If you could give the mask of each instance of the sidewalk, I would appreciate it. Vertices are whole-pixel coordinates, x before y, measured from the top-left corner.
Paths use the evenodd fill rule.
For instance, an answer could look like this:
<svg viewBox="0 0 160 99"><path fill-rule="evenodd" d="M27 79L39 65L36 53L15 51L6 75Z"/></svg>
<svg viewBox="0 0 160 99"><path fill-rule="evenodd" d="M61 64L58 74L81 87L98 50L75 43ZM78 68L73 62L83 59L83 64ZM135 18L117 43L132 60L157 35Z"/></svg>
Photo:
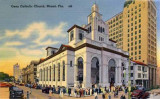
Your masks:
<svg viewBox="0 0 160 99"><path fill-rule="evenodd" d="M93 99L95 98L95 96L91 96L79 97L72 97L64 95L63 98L62 98L57 94L52 94L52 98L49 99ZM128 94L125 95L123 91L119 91L118 97L115 98L113 93L111 93L111 99L120 99L121 95L124 94L126 98L127 99L128 99ZM98 99L102 99L102 94L99 94L98 97ZM55 98L53 98L53 97L54 97Z"/></svg>

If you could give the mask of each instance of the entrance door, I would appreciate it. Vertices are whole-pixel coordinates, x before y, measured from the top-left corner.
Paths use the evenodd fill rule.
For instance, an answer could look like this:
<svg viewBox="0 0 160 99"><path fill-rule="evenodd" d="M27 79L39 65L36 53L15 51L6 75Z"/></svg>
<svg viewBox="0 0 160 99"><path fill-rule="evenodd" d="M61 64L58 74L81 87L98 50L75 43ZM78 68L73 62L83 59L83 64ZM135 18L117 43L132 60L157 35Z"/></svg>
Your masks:
<svg viewBox="0 0 160 99"><path fill-rule="evenodd" d="M92 57L91 64L91 81L92 85L100 83L99 82L99 62L98 58L94 57L93 59Z"/></svg>
<svg viewBox="0 0 160 99"><path fill-rule="evenodd" d="M116 71L115 73L116 64L114 59L111 59L108 64L110 64L108 66L108 70L109 82L111 86L113 86L115 82L115 77Z"/></svg>

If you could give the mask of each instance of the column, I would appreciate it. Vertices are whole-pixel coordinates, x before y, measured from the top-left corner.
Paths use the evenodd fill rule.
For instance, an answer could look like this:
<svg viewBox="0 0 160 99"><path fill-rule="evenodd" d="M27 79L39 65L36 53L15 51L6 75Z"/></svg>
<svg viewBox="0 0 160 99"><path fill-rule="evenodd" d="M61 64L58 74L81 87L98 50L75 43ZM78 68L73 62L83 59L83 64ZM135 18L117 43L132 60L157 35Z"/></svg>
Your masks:
<svg viewBox="0 0 160 99"><path fill-rule="evenodd" d="M77 63L74 67L74 87L77 87L78 85L77 77L78 73L77 75L78 71L78 65ZM84 81L84 80L83 79L83 81Z"/></svg>
<svg viewBox="0 0 160 99"><path fill-rule="evenodd" d="M83 76L84 80L83 78L83 83L82 87L89 88L87 87L92 87L91 82L91 63L90 62L86 62L85 60L83 67L84 65L83 71L84 69Z"/></svg>
<svg viewBox="0 0 160 99"><path fill-rule="evenodd" d="M51 66L51 83L53 80L53 66Z"/></svg>
<svg viewBox="0 0 160 99"><path fill-rule="evenodd" d="M124 62L127 64L125 64L126 72L125 70L126 74L126 78L125 76L124 80L125 78L124 82L125 80L125 85L128 85L129 76L128 72L129 73L128 71L129 67L129 62L128 61Z"/></svg>
<svg viewBox="0 0 160 99"><path fill-rule="evenodd" d="M118 83L118 66L116 66L115 69L116 69L115 72L115 85L119 84Z"/></svg>
<svg viewBox="0 0 160 99"><path fill-rule="evenodd" d="M104 86L109 87L109 83L108 76L109 72L108 74L108 66L109 65L105 64L104 63L102 71L103 73L103 87L106 87Z"/></svg>

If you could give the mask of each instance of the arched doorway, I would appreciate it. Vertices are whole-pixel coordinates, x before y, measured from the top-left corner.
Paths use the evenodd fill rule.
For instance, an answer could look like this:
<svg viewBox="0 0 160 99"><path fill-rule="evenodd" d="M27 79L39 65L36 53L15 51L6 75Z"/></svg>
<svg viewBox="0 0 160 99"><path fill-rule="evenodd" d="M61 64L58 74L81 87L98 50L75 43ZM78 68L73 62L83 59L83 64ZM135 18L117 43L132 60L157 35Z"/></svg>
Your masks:
<svg viewBox="0 0 160 99"><path fill-rule="evenodd" d="M99 62L98 58L94 57L93 59L92 57L91 64L91 81L92 85L100 83L99 82Z"/></svg>
<svg viewBox="0 0 160 99"><path fill-rule="evenodd" d="M113 59L109 60L109 61L108 65L109 63L108 68L109 82L112 87L113 86L115 82L115 78L116 70L115 72L116 67L116 63L114 59Z"/></svg>
<svg viewBox="0 0 160 99"><path fill-rule="evenodd" d="M77 62L78 66L78 70L77 81L79 81L80 85L83 81L83 60L80 56L77 61L78 63Z"/></svg>

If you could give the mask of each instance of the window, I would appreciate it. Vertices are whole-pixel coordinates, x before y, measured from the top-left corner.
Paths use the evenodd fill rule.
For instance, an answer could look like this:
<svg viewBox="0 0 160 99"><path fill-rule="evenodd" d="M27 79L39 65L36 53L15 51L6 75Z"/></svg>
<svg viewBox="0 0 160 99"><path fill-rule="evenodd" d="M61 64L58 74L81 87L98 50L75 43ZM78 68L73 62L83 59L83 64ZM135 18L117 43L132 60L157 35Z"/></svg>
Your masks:
<svg viewBox="0 0 160 99"><path fill-rule="evenodd" d="M138 73L138 78L141 78L141 73Z"/></svg>
<svg viewBox="0 0 160 99"><path fill-rule="evenodd" d="M100 33L100 26L98 26L98 30Z"/></svg>
<svg viewBox="0 0 160 99"><path fill-rule="evenodd" d="M137 55L137 52L135 52L135 55Z"/></svg>
<svg viewBox="0 0 160 99"><path fill-rule="evenodd" d="M141 54L141 51L139 51L139 54Z"/></svg>
<svg viewBox="0 0 160 99"><path fill-rule="evenodd" d="M141 42L141 40L139 40L139 45Z"/></svg>
<svg viewBox="0 0 160 99"><path fill-rule="evenodd" d="M63 81L65 81L65 62L63 60Z"/></svg>
<svg viewBox="0 0 160 99"><path fill-rule="evenodd" d="M51 81L51 65L49 70L50 72L50 76L49 81Z"/></svg>
<svg viewBox="0 0 160 99"><path fill-rule="evenodd" d="M105 29L103 27L103 32L105 32Z"/></svg>
<svg viewBox="0 0 160 99"><path fill-rule="evenodd" d="M74 37L74 34L73 29L70 33L70 41L72 41Z"/></svg>
<svg viewBox="0 0 160 99"><path fill-rule="evenodd" d="M45 69L44 67L43 74L44 72L44 76L43 79L44 77L43 81L45 81Z"/></svg>
<svg viewBox="0 0 160 99"><path fill-rule="evenodd" d="M133 66L131 66L131 70L133 70Z"/></svg>
<svg viewBox="0 0 160 99"><path fill-rule="evenodd" d="M141 28L141 24L140 23L139 28Z"/></svg>
<svg viewBox="0 0 160 99"><path fill-rule="evenodd" d="M137 41L135 41L135 45L137 45Z"/></svg>
<svg viewBox="0 0 160 99"><path fill-rule="evenodd" d="M135 26L135 29L137 29L137 26Z"/></svg>
<svg viewBox="0 0 160 99"><path fill-rule="evenodd" d="M88 29L88 33L92 32L91 31L91 25Z"/></svg>
<svg viewBox="0 0 160 99"><path fill-rule="evenodd" d="M135 31L135 36L137 33L137 31Z"/></svg>
<svg viewBox="0 0 160 99"><path fill-rule="evenodd" d="M60 81L60 63L58 63L58 81Z"/></svg>
<svg viewBox="0 0 160 99"><path fill-rule="evenodd" d="M131 73L131 77L133 77L133 73Z"/></svg>
<svg viewBox="0 0 160 99"><path fill-rule="evenodd" d="M55 64L53 67L53 81L55 81Z"/></svg>
<svg viewBox="0 0 160 99"><path fill-rule="evenodd" d="M137 24L137 21L135 21L135 24Z"/></svg>
<svg viewBox="0 0 160 99"><path fill-rule="evenodd" d="M70 67L72 67L72 61L70 61Z"/></svg>
<svg viewBox="0 0 160 99"><path fill-rule="evenodd" d="M81 33L79 33L79 39L82 40L83 38L83 34Z"/></svg>
<svg viewBox="0 0 160 99"><path fill-rule="evenodd" d="M139 30L139 33L141 33L141 30Z"/></svg>
<svg viewBox="0 0 160 99"><path fill-rule="evenodd" d="M141 71L141 66L138 66L138 71Z"/></svg>
<svg viewBox="0 0 160 99"><path fill-rule="evenodd" d="M47 74L46 77L46 81L48 81L48 66L46 69Z"/></svg>

